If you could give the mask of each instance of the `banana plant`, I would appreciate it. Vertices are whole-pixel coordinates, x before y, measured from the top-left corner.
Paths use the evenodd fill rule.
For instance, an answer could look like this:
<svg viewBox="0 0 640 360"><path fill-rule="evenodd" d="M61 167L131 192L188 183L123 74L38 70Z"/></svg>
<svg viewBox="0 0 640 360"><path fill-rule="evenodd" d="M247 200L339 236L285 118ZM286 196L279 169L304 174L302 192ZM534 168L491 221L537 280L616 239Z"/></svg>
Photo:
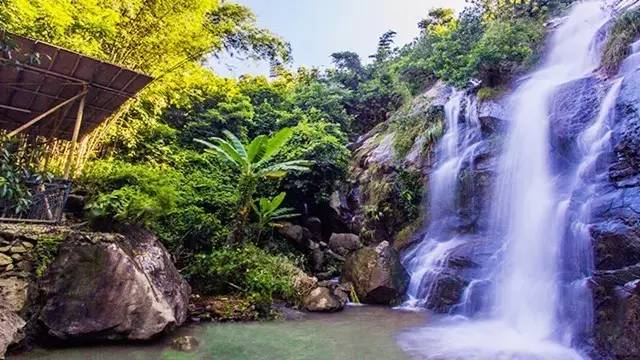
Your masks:
<svg viewBox="0 0 640 360"><path fill-rule="evenodd" d="M281 192L281 193L273 198L274 199L262 198L258 199L252 206L257 218L258 231L256 240L259 241L263 231L268 227L277 227L277 221L288 219L300 216L300 213L295 213L293 208L282 208L280 207L286 196L286 192Z"/></svg>
<svg viewBox="0 0 640 360"><path fill-rule="evenodd" d="M223 131L224 138L213 137L210 141L195 139L193 140L205 146L207 151L226 161L239 173L239 195L235 228L231 236L234 243L241 243L244 239L244 228L247 223L253 203L253 195L255 194L258 182L263 179L274 180L283 178L291 171L308 171L312 162L305 160L296 160L280 162L275 162L274 159L293 135L293 129L285 128L271 136L259 135L247 144L243 144L236 136L227 130Z"/></svg>

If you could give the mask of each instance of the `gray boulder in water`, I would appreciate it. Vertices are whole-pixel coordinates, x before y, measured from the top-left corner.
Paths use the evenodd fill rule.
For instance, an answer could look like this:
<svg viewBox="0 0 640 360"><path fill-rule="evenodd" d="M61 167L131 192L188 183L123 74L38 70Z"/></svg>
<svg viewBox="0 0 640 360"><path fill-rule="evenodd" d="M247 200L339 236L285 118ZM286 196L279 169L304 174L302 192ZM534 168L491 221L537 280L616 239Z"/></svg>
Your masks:
<svg viewBox="0 0 640 360"><path fill-rule="evenodd" d="M65 240L56 259L49 268L42 282L42 297L44 304L39 319L51 336L61 339L105 340L120 339L145 340L182 324L186 318L190 288L175 268L167 251L150 232L130 229L126 235L94 233L71 233Z"/></svg>
<svg viewBox="0 0 640 360"><path fill-rule="evenodd" d="M360 249L349 256L344 264L342 280L353 284L356 293L361 301L365 303L380 304L390 304L396 301L405 293L408 282L408 274L400 262L399 256L396 250L386 241L375 246L371 246Z"/></svg>
<svg viewBox="0 0 640 360"><path fill-rule="evenodd" d="M303 300L304 307L307 311L314 312L334 312L342 310L348 301L348 295L343 286L337 285L339 286L320 286L312 290Z"/></svg>
<svg viewBox="0 0 640 360"><path fill-rule="evenodd" d="M25 326L25 322L18 315L6 308L0 306L0 359L4 359L4 355L8 347L21 341L24 337L23 329Z"/></svg>

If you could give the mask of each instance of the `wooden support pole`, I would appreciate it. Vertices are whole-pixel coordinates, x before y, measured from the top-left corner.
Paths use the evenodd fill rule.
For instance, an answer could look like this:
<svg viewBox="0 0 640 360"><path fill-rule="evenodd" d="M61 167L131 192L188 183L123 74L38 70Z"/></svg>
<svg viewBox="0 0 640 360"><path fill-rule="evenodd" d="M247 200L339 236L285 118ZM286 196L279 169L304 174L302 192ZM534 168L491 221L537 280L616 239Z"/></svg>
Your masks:
<svg viewBox="0 0 640 360"><path fill-rule="evenodd" d="M32 126L36 123L52 113L56 111L62 107L74 101L79 98L83 99L87 92L86 90L73 97L62 102L38 116L29 121L18 128L10 132L7 136L10 137L14 136L19 133Z"/></svg>
<svg viewBox="0 0 640 360"><path fill-rule="evenodd" d="M71 167L77 147L78 138L82 122L83 115L85 103L85 99L86 91L85 91L80 99L79 107L78 108L74 130L71 141L71 148L69 152L65 166L64 173L64 178L68 180L70 176Z"/></svg>

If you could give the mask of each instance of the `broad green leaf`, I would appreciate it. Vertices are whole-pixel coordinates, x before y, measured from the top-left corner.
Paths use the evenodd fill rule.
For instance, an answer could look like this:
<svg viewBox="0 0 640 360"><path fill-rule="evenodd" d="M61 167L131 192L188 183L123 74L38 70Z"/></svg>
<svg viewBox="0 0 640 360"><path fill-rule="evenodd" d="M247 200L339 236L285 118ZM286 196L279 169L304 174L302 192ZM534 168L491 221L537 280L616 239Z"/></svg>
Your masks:
<svg viewBox="0 0 640 360"><path fill-rule="evenodd" d="M284 192L282 192L275 197L274 197L270 204L271 209L277 209L282 203L286 195L286 193Z"/></svg>
<svg viewBox="0 0 640 360"><path fill-rule="evenodd" d="M268 137L261 135L254 138L247 148L247 159L249 163L256 162L253 160L258 160L262 157L262 153L264 150L264 144Z"/></svg>
<svg viewBox="0 0 640 360"><path fill-rule="evenodd" d="M239 154L237 152L233 146L226 141L221 139L216 139L216 143L215 145L206 141L198 139L193 140L204 145L213 150L214 153L220 156L222 156L230 160L240 166L246 165L246 160Z"/></svg>
<svg viewBox="0 0 640 360"><path fill-rule="evenodd" d="M234 134L227 130L224 130L223 132L225 136L229 139L230 143L230 144L242 158L246 159L248 158L246 150L243 144L242 143Z"/></svg>
<svg viewBox="0 0 640 360"><path fill-rule="evenodd" d="M281 149L291 137L293 134L293 130L290 128L283 128L270 138L267 142L264 153L260 162L263 163L268 161L281 150Z"/></svg>
<svg viewBox="0 0 640 360"><path fill-rule="evenodd" d="M261 177L265 177L271 179L280 179L286 176L288 172L284 171L270 171L268 172L261 172Z"/></svg>

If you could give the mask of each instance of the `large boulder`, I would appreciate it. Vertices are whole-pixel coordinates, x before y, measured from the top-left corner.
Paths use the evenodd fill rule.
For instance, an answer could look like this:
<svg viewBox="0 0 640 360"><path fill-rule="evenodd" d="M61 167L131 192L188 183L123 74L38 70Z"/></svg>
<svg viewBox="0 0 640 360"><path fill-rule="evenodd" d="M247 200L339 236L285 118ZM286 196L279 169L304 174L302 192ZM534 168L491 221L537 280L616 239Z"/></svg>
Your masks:
<svg viewBox="0 0 640 360"><path fill-rule="evenodd" d="M459 303L464 291L468 284L464 279L453 271L446 270L436 274L430 278L430 286L423 288L424 293L418 295L418 298L425 298L425 307L436 312L445 313L449 311L451 307Z"/></svg>
<svg viewBox="0 0 640 360"><path fill-rule="evenodd" d="M4 359L4 356L9 346L20 342L24 337L23 329L25 326L25 321L12 311L6 308L0 306L0 359Z"/></svg>
<svg viewBox="0 0 640 360"><path fill-rule="evenodd" d="M186 318L190 289L173 264L167 251L152 234L145 231L129 229L126 235L95 233L70 233L64 241L55 260L48 269L42 281L41 294L44 304L39 316L40 321L51 336L61 339L78 338L86 340L122 339L141 340L148 339L182 324Z"/></svg>
<svg viewBox="0 0 640 360"><path fill-rule="evenodd" d="M386 241L385 241L376 246L371 246L363 248L355 252L348 257L344 265L343 272L343 281L352 283L356 293L361 301L365 303L380 304L390 304L396 301L405 293L408 282L408 275L401 263L397 251Z"/></svg>

